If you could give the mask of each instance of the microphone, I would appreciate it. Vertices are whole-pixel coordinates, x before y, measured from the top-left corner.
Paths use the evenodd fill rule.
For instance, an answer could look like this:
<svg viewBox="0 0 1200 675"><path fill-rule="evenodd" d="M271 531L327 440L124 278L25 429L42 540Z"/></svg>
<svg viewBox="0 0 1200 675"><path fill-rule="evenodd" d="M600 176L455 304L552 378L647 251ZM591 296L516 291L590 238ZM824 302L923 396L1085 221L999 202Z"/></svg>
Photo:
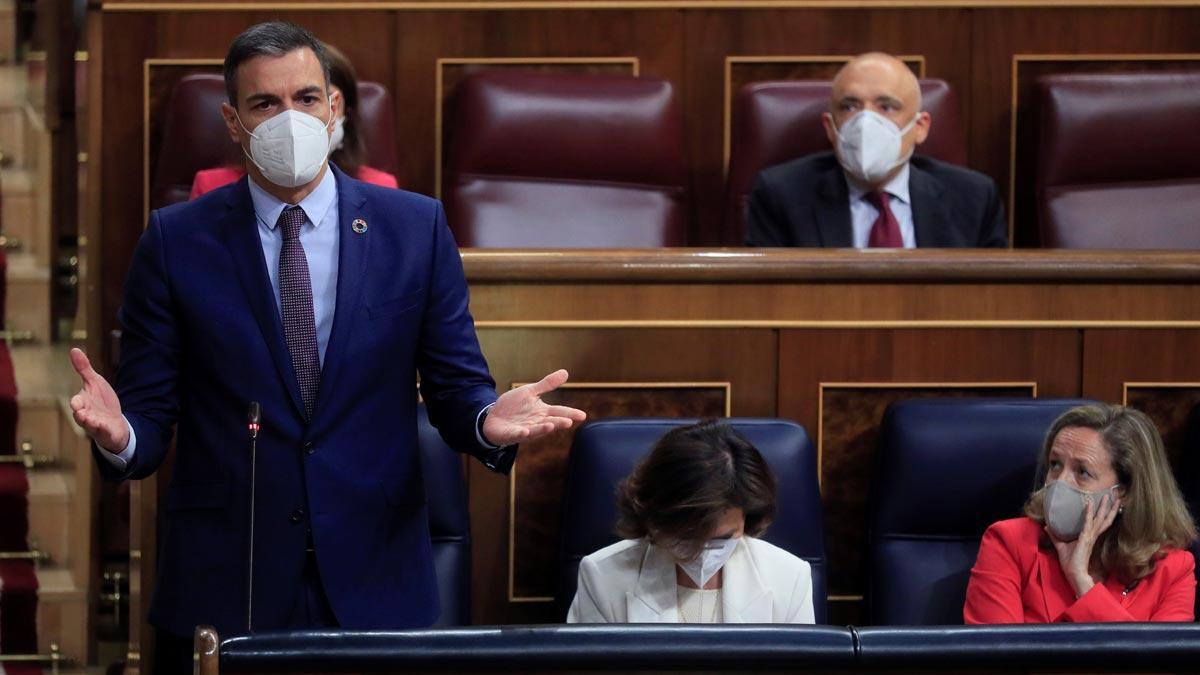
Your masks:
<svg viewBox="0 0 1200 675"><path fill-rule="evenodd" d="M258 401L251 401L247 416L247 423L250 445L250 479L249 533L248 556L248 573L247 622L247 631L252 634L254 565L256 473L256 455L257 437L261 427L261 407Z"/></svg>
<svg viewBox="0 0 1200 675"><path fill-rule="evenodd" d="M249 409L247 418L249 431L251 440L255 440L260 429L261 411L261 406L256 400L249 403Z"/></svg>

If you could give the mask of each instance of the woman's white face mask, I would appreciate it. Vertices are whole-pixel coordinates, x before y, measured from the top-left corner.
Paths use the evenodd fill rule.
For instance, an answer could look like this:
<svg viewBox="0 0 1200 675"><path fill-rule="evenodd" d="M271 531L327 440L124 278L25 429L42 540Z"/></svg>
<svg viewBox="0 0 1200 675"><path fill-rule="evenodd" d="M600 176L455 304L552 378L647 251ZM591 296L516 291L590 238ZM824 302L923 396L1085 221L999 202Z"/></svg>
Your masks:
<svg viewBox="0 0 1200 675"><path fill-rule="evenodd" d="M863 110L844 122L840 129L835 127L837 138L837 156L840 164L846 172L861 182L869 184L876 184L885 178L892 170L908 161L912 151L901 157L903 136L913 128L920 116L919 111L905 127L899 128L887 117L870 110Z"/></svg>
<svg viewBox="0 0 1200 675"><path fill-rule="evenodd" d="M246 154L267 180L276 185L288 188L295 188L311 182L320 172L330 153L331 143L329 124L310 114L288 109L260 123L252 132L244 127L238 115L238 123L250 137L250 152Z"/></svg>
<svg viewBox="0 0 1200 675"><path fill-rule="evenodd" d="M344 143L344 132L345 116L339 116L335 118L334 126L330 139L329 152L331 154L341 149Z"/></svg>
<svg viewBox="0 0 1200 675"><path fill-rule="evenodd" d="M677 562L678 565L699 588L703 588L706 583L726 564L736 548L741 538L723 538L709 540L697 556L691 560Z"/></svg>

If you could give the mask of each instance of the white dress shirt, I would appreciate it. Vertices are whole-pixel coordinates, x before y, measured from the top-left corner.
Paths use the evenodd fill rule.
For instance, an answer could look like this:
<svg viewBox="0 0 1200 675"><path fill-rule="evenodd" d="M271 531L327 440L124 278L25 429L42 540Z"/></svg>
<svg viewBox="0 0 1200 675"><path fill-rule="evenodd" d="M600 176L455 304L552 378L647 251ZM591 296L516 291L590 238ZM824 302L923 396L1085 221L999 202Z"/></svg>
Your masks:
<svg viewBox="0 0 1200 675"><path fill-rule="evenodd" d="M881 188L889 195L889 207L898 223L903 242L904 248L916 248L915 233L909 189L910 165L906 162L896 176ZM846 177L849 195L853 236L853 244L855 248L868 248L871 230L879 214L878 210L865 197L870 191Z"/></svg>

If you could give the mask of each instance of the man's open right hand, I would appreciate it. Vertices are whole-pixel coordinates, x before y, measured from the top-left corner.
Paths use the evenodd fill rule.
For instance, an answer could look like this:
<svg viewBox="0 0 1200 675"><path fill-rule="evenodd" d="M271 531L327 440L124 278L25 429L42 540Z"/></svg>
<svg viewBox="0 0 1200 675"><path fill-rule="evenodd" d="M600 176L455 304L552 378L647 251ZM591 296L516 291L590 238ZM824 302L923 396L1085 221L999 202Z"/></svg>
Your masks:
<svg viewBox="0 0 1200 675"><path fill-rule="evenodd" d="M70 361L82 380L82 388L70 401L74 419L100 448L115 454L122 452L129 443L129 431L127 423L122 415L120 402L112 386L93 369L87 356L82 350L75 348L70 351Z"/></svg>

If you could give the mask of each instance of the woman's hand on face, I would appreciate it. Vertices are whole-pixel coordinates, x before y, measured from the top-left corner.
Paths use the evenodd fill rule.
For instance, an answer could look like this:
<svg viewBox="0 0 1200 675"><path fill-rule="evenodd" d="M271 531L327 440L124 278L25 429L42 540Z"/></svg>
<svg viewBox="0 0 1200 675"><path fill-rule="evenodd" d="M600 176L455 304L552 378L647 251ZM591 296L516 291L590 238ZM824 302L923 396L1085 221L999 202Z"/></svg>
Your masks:
<svg viewBox="0 0 1200 675"><path fill-rule="evenodd" d="M1062 570L1075 591L1077 597L1081 597L1095 585L1096 581L1091 575L1089 567L1094 547L1098 539L1113 523L1120 507L1120 498L1112 498L1110 494L1104 494L1098 504L1089 501L1085 507L1085 521L1080 535L1075 541L1067 542L1056 538L1048 528L1044 528L1056 550Z"/></svg>

